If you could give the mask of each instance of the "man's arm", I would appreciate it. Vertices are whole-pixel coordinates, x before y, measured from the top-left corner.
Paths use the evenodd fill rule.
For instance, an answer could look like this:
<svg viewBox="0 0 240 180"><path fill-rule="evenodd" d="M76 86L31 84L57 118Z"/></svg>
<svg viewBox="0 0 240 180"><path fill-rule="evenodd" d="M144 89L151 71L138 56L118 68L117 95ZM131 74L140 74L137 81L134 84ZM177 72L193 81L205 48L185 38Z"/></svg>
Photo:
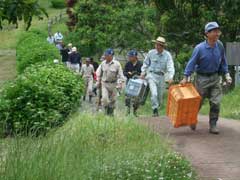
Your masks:
<svg viewBox="0 0 240 180"><path fill-rule="evenodd" d="M174 63L172 57L170 53L168 53L167 69L167 76L168 74L167 81L170 83L172 83L175 72Z"/></svg>
<svg viewBox="0 0 240 180"><path fill-rule="evenodd" d="M185 68L184 74L184 78L182 79L180 83L183 84L184 84L190 81L190 77L194 70L196 65L199 58L199 48L195 47L191 57L187 64Z"/></svg>
<svg viewBox="0 0 240 180"><path fill-rule="evenodd" d="M146 76L147 70L151 63L150 57L150 53L149 52L143 62L143 64L141 68L141 76L140 74L141 78L144 78Z"/></svg>

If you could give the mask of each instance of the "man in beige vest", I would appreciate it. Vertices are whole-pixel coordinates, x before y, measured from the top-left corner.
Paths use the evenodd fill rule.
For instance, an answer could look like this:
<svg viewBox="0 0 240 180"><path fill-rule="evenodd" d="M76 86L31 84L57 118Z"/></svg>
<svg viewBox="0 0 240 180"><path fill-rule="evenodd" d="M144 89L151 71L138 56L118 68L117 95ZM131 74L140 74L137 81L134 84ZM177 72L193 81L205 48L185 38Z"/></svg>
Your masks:
<svg viewBox="0 0 240 180"><path fill-rule="evenodd" d="M113 59L114 51L110 48L105 51L104 56L105 54L105 60L101 63L96 72L97 78L97 85L99 88L101 83L102 97L102 105L104 106L105 110L105 114L109 115L113 115L115 106L116 99L117 89L116 90L118 79L121 83L117 85L121 87L123 82L125 78L124 77L122 68L120 63L117 61Z"/></svg>
<svg viewBox="0 0 240 180"><path fill-rule="evenodd" d="M92 64L90 64L90 58L86 58L86 64L82 64L84 65L82 66L80 74L81 74L85 82L85 87L86 91L84 95L83 99L84 101L87 95L89 96L89 102L91 102L91 99L93 94L92 89L93 91L93 80L94 68Z"/></svg>

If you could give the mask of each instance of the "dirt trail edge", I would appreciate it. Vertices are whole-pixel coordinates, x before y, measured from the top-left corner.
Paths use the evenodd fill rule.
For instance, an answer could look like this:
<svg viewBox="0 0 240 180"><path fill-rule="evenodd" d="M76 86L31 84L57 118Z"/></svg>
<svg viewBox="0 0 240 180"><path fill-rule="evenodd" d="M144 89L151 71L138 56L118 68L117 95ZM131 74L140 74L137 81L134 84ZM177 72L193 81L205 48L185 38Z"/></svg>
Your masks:
<svg viewBox="0 0 240 180"><path fill-rule="evenodd" d="M220 118L218 125L220 131L220 135L213 135L208 133L208 116L199 116L199 120L196 131L191 131L189 127L174 128L167 117L163 116L159 118L140 117L139 121L164 137L168 138L173 148L178 152L182 153L190 161L197 172L200 180L240 180L240 121L235 120L231 120Z"/></svg>

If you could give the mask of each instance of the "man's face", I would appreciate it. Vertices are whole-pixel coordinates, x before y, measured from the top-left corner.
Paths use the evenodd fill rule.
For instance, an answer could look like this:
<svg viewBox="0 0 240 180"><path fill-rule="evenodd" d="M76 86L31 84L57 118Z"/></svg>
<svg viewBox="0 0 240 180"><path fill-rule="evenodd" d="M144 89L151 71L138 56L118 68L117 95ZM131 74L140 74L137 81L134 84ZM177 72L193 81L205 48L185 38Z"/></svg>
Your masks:
<svg viewBox="0 0 240 180"><path fill-rule="evenodd" d="M105 55L105 60L108 62L112 61L113 57L112 55Z"/></svg>
<svg viewBox="0 0 240 180"><path fill-rule="evenodd" d="M155 49L159 52L161 53L163 51L164 47L163 45L159 43L155 43Z"/></svg>
<svg viewBox="0 0 240 180"><path fill-rule="evenodd" d="M218 40L221 34L221 31L218 29L214 29L206 33L206 35L209 40L216 41Z"/></svg>
<svg viewBox="0 0 240 180"><path fill-rule="evenodd" d="M135 56L128 56L129 61L133 63L135 63L137 61L137 57Z"/></svg>

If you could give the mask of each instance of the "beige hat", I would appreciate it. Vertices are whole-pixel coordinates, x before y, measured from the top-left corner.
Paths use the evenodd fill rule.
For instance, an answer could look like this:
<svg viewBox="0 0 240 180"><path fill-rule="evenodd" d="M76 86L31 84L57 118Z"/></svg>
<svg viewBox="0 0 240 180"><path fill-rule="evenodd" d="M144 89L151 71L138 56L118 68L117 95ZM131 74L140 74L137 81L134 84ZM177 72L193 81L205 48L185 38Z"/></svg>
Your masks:
<svg viewBox="0 0 240 180"><path fill-rule="evenodd" d="M165 38L164 38L160 36L155 40L152 40L152 42L162 44L160 45L166 46L166 42Z"/></svg>
<svg viewBox="0 0 240 180"><path fill-rule="evenodd" d="M72 49L73 52L76 52L77 50L76 46L75 48L74 46Z"/></svg>

